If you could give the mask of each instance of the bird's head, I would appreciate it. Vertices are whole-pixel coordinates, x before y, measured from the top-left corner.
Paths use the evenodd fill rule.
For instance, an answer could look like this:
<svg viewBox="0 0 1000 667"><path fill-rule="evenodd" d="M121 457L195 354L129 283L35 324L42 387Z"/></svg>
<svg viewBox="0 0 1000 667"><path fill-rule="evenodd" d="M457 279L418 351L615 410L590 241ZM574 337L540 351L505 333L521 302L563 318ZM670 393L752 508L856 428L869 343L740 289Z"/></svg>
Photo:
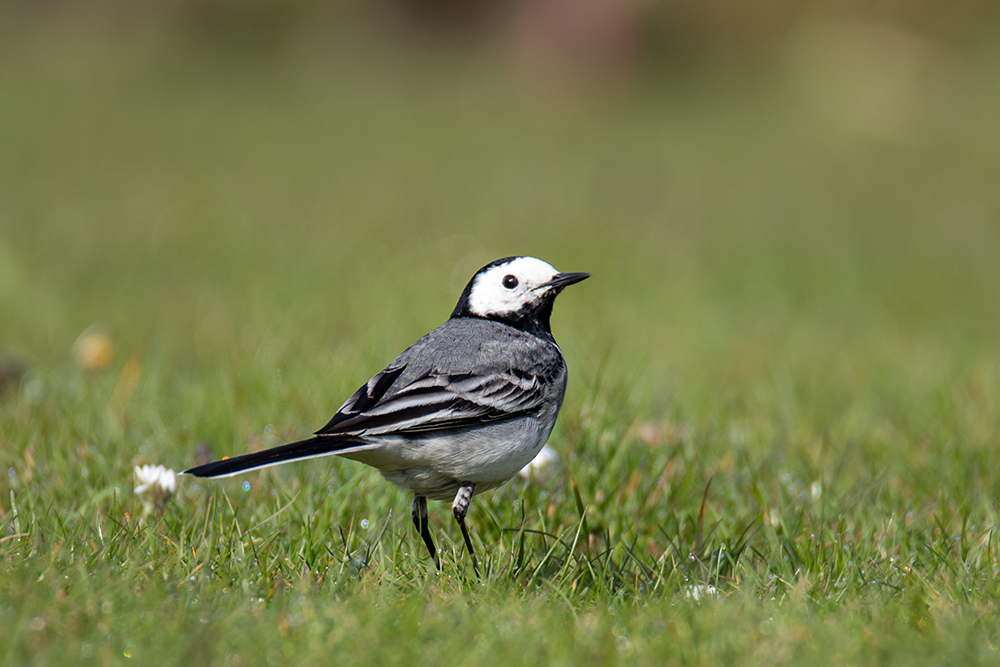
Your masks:
<svg viewBox="0 0 1000 667"><path fill-rule="evenodd" d="M509 257L494 261L480 269L469 282L453 312L452 317L475 317L500 321L539 335L543 333L551 337L549 320L555 297L567 286L582 281L590 276L586 273L560 273L546 262L530 257Z"/></svg>

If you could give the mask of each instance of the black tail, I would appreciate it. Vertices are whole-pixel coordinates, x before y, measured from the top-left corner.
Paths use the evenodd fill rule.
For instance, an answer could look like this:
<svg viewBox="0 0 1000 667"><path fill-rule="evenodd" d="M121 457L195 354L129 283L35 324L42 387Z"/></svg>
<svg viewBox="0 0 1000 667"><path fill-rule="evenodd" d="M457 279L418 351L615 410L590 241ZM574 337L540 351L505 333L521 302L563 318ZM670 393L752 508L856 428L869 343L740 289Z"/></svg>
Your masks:
<svg viewBox="0 0 1000 667"><path fill-rule="evenodd" d="M362 449L373 446L355 438L319 436L305 440L291 443L259 452L228 458L189 469L181 473L202 477L223 477L299 460L339 454L349 450Z"/></svg>

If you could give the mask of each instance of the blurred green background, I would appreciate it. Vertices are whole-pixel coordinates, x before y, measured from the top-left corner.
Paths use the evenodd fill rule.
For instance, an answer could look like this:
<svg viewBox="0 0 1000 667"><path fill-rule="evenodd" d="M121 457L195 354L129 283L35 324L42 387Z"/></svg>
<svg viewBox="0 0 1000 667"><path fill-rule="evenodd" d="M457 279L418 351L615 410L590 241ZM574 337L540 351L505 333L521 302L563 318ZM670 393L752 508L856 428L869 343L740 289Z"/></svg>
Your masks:
<svg viewBox="0 0 1000 667"><path fill-rule="evenodd" d="M528 498L530 526L572 536L577 515L569 480L577 481L592 522L651 562L702 536L695 522L709 478L708 520L731 545L751 521L760 527L731 594L764 604L681 618L671 614L672 642L703 647L708 665L735 655L819 659L846 645L869 659L890 643L902 665L928 647L950 656L989 655L1000 634L992 594L1000 555L992 535L1000 486L1000 261L1000 5L995 2L738 2L354 0L162 1L141 3L0 3L0 464L0 545L16 573L4 584L9 616L49 620L0 630L14 662L126 640L71 611L105 595L127 620L139 561L163 568L163 591L149 582L142 608L183 611L149 646L169 647L208 604L227 609L228 575L273 604L268 619L283 619L293 603L265 593L301 567L295 549L337 542L334 529L395 514L390 530L408 540L408 500L368 471L347 462L264 473L242 497L240 482L220 482L261 523L302 492L295 515L264 527L284 534L271 564L200 568L219 545L208 539L191 558L172 547L221 515L205 488L184 487L155 533L130 524L132 466L151 462L183 470L203 442L219 457L304 435L324 423L347 395L419 336L444 321L473 271L497 257L525 253L595 277L561 296L552 325L571 367L570 392L552 443L561 456L561 476L542 491L519 483L476 501L470 519L487 553L506 554L521 498ZM68 605L31 594L50 560L68 571L76 538L95 546ZM111 354L104 368L82 368L73 346L84 331L107 335ZM106 560L111 523L138 536L118 570ZM829 625L795 606L804 594L820 610L849 609ZM234 605L233 620L208 626L231 638L253 626ZM553 577L554 599L579 600L575 579ZM520 621L562 612L506 608L496 616ZM877 600L856 562L885 575ZM854 535L852 560L830 565L846 535ZM614 621L601 616L585 634L610 638ZM415 578L413 561L390 551L390 566ZM42 639L63 618L74 641ZM912 572L920 572L920 592L898 604ZM858 638L868 616L873 611L880 639ZM793 633L810 623L819 643ZM788 630L766 640L765 621Z"/></svg>
<svg viewBox="0 0 1000 667"><path fill-rule="evenodd" d="M314 350L356 347L356 337L375 337L380 359L442 320L457 292L477 266L504 254L536 254L566 270L590 270L599 276L562 308L557 330L580 337L579 354L624 354L616 369L654 385L688 384L712 374L753 371L761 355L817 358L831 365L848 341L908 373L937 359L972 361L997 335L998 178L1000 65L995 2L887 3L711 2L468 3L426 0L327 3L258 0L252 2L12 3L0 10L0 291L4 314L0 344L36 365L63 359L79 332L97 322L127 355L168 346L179 356L220 364L216 348L259 336Z"/></svg>

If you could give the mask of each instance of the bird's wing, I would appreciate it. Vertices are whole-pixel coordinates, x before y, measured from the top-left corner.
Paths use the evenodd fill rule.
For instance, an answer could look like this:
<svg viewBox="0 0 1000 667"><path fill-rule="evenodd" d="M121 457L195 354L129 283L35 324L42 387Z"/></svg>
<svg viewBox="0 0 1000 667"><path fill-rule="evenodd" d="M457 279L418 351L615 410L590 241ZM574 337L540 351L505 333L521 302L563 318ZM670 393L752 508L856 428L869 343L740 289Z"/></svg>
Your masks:
<svg viewBox="0 0 1000 667"><path fill-rule="evenodd" d="M485 373L459 373L427 372L399 387L394 386L404 374L405 365L393 365L375 376L348 399L333 418L317 435L351 435L358 436L431 431L477 425L506 419L533 411L543 403L549 380L541 374L510 369Z"/></svg>

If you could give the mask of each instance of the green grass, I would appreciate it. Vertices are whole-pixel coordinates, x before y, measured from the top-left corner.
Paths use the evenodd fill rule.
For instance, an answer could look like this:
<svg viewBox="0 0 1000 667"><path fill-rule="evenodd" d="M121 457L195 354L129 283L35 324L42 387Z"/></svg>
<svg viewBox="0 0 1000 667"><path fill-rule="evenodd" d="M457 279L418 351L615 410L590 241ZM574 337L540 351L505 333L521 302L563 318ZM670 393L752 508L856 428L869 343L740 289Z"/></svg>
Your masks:
<svg viewBox="0 0 1000 667"><path fill-rule="evenodd" d="M737 68L647 74L630 94L595 106L527 99L496 65L304 43L265 52L176 32L154 22L88 25L66 20L4 29L0 56L0 352L23 360L29 374L0 397L0 663L5 664L592 664L973 664L998 660L1000 441L1000 123L1000 60L991 44L946 54L947 72L921 80L916 100L926 112L888 135L866 131L812 103L779 53ZM304 435L324 423L347 395L415 339L444 320L474 269L507 254L530 254L595 277L561 296L552 325L570 363L570 391L551 442L561 455L557 472L477 497L469 516L485 575L476 579L447 506L433 503L431 520L446 562L436 574L409 522L409 498L360 464L332 459L213 482L183 479L178 494L146 517L132 490L134 465L190 466L200 442L222 456ZM114 341L116 357L106 371L81 371L70 354L76 337L94 323ZM719 594L696 602L689 593L705 584Z"/></svg>

